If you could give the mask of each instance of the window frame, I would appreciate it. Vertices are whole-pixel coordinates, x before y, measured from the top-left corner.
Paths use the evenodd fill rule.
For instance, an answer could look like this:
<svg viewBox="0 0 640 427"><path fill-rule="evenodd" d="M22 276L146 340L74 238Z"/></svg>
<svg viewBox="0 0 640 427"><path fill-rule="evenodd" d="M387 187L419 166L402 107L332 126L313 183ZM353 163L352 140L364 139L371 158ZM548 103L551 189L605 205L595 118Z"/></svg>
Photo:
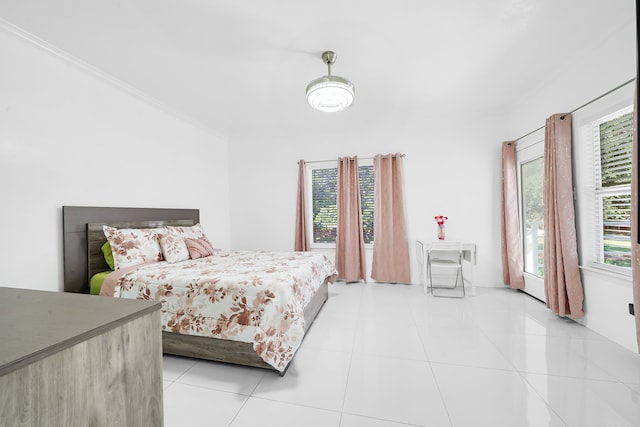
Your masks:
<svg viewBox="0 0 640 427"><path fill-rule="evenodd" d="M600 116L592 121L590 127L590 136L593 153L592 173L594 186L592 190L594 223L593 256L588 266L598 269L620 274L627 276L631 275L631 267L624 267L605 263L604 236L603 198L608 196L623 195L629 194L631 198L631 183L612 187L601 187L601 169L600 132L599 128L601 124L615 119L626 114L633 113L633 105L629 105L614 111ZM634 242L634 236L630 236L630 242Z"/></svg>
<svg viewBox="0 0 640 427"><path fill-rule="evenodd" d="M337 161L316 161L312 162L306 162L305 185L305 192L308 196L308 201L305 214L308 226L307 236L311 249L335 249L336 245L335 242L329 243L328 242L322 243L314 242L313 217L313 196L312 175L312 171L316 169L324 169L337 168ZM373 159L364 159L358 158L358 167L365 166L373 166ZM365 243L365 248L368 249L373 248L373 241L370 243Z"/></svg>
<svg viewBox="0 0 640 427"><path fill-rule="evenodd" d="M544 148L543 142L532 151L533 153L528 157L521 159L517 162L518 199L520 223L521 240L523 260L523 273L527 274L542 280L544 279L544 262L541 266L543 274L541 275L527 271L527 262L526 225L524 203L525 199L524 188L524 179L522 175L522 169L524 165L536 161L543 160L543 174L542 178L544 181L544 153L539 150ZM543 233L544 231L544 217L543 219ZM542 253L544 257L544 245L543 247Z"/></svg>
<svg viewBox="0 0 640 427"><path fill-rule="evenodd" d="M525 250L524 216L523 209L522 179L521 170L524 163L544 157L544 134L543 129L539 129L531 134L522 138L516 145L516 167L518 194L518 208L520 225L521 241L521 246L523 261L523 270L525 267L524 263L526 255ZM524 284L525 282L524 292L542 301L546 301L543 278L534 274L523 271Z"/></svg>

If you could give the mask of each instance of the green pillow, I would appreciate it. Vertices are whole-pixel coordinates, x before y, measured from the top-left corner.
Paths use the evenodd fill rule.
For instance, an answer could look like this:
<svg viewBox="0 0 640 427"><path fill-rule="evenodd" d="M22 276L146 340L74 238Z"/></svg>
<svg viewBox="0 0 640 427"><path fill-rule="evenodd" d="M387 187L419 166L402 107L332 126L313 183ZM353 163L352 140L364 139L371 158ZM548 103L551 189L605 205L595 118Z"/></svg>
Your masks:
<svg viewBox="0 0 640 427"><path fill-rule="evenodd" d="M104 272L98 273L93 276L90 280L90 294L93 295L99 295L101 290L102 285L105 279L108 274L111 274L111 271L106 271Z"/></svg>
<svg viewBox="0 0 640 427"><path fill-rule="evenodd" d="M111 270L114 270L114 260L111 247L108 241L102 245L101 249L103 253L105 261L107 263Z"/></svg>

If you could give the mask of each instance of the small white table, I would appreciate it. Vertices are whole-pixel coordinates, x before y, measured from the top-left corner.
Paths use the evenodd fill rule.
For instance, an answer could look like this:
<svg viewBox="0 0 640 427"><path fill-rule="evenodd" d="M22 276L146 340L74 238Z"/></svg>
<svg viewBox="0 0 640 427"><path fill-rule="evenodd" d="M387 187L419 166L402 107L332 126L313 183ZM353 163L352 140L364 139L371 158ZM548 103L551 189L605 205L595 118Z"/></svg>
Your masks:
<svg viewBox="0 0 640 427"><path fill-rule="evenodd" d="M465 280L471 287L471 294L476 296L476 275L475 268L477 260L476 245L475 243L462 243L461 246L463 253L463 263L468 262L470 274L465 275ZM422 277L421 276L423 286L425 285L426 277L426 260L427 254L431 246L432 242L429 242L420 240L416 240L416 253L418 261L421 265Z"/></svg>

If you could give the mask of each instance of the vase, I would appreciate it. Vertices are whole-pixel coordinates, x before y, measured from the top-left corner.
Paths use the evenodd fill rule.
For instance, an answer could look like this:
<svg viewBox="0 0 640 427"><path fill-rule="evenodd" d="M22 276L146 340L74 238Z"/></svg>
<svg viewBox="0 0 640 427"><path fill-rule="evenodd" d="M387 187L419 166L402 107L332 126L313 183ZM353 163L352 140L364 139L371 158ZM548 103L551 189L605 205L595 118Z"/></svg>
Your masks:
<svg viewBox="0 0 640 427"><path fill-rule="evenodd" d="M437 234L438 240L444 240L445 238L445 228L444 224L438 224L438 229Z"/></svg>

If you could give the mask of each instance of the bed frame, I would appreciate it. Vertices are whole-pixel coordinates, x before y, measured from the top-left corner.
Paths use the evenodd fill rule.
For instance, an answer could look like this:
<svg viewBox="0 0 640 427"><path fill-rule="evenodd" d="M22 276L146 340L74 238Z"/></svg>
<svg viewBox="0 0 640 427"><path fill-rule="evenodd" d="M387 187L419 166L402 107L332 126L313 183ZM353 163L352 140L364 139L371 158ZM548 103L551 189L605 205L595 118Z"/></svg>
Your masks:
<svg viewBox="0 0 640 427"><path fill-rule="evenodd" d="M102 254L101 247L106 240L102 228L104 224L119 228L149 228L169 225L180 226L190 226L199 222L199 211L191 209L110 208L63 206L64 288L65 292L82 292L87 293L89 280L92 275L109 269ZM163 353L262 368L272 370L277 370L262 360L253 349L254 344L206 337L186 335L162 331ZM304 310L305 334L328 298L328 284L326 280ZM279 375L284 376L288 366Z"/></svg>

